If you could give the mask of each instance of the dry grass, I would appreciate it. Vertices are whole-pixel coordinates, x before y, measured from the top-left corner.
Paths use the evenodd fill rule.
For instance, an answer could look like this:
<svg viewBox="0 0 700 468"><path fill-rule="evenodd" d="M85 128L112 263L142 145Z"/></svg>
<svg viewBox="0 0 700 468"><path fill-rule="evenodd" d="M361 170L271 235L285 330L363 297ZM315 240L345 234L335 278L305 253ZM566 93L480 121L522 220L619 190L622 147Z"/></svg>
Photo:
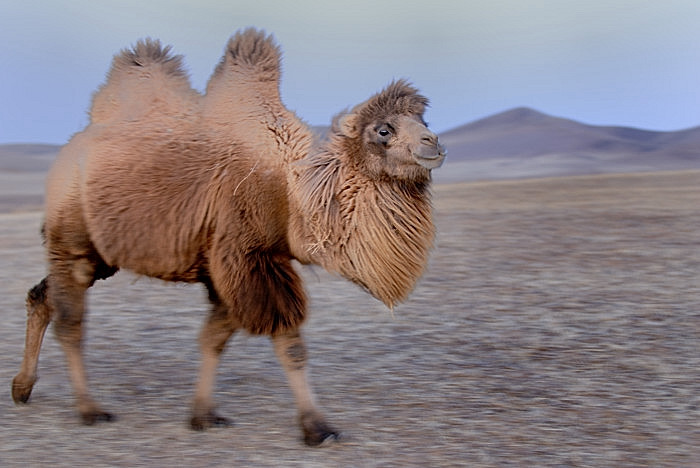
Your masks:
<svg viewBox="0 0 700 468"><path fill-rule="evenodd" d="M0 215L0 312L3 323L0 347L5 358L0 373L7 393L0 401L0 466L24 466L40 463L68 466L636 466L670 467L700 465L700 214L700 171L585 177L439 186L435 191L439 237L430 268L409 302L397 308L394 315L351 285L317 270L305 270L312 302L312 316L306 329L310 349L312 379L330 420L346 431L347 442L319 450L301 446L291 396L266 339L238 336L232 340L224 358L216 391L221 413L234 419L235 427L199 434L185 428L198 359L195 338L205 314L205 295L199 287L167 284L122 274L97 286L91 294L87 354L94 394L121 418L116 423L87 428L77 423L61 351L49 333L40 365L40 379L28 407L14 407L9 395L10 380L18 368L23 339L25 291L43 275L38 213Z"/></svg>

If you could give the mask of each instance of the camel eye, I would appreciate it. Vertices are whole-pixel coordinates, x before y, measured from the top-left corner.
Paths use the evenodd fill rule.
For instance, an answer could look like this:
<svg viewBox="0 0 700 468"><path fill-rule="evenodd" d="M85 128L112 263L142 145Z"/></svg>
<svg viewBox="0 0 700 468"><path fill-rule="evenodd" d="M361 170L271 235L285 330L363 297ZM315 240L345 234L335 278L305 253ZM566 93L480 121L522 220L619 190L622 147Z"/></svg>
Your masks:
<svg viewBox="0 0 700 468"><path fill-rule="evenodd" d="M382 144L387 144L393 134L393 128L387 124L383 124L376 128L377 136L378 134L378 139Z"/></svg>

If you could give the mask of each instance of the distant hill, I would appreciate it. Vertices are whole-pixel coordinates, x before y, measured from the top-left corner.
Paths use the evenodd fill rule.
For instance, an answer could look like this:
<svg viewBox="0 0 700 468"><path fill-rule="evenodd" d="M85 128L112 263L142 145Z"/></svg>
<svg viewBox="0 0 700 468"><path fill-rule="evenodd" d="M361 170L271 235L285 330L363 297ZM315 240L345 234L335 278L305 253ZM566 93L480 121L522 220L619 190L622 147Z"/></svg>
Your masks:
<svg viewBox="0 0 700 468"><path fill-rule="evenodd" d="M492 179L671 170L700 169L700 127L674 132L660 132L624 127L586 125L572 120L552 116L527 108L515 108L456 128L440 135L441 140L448 150L448 156L442 170L435 171L435 181L440 182L454 182L467 180Z"/></svg>

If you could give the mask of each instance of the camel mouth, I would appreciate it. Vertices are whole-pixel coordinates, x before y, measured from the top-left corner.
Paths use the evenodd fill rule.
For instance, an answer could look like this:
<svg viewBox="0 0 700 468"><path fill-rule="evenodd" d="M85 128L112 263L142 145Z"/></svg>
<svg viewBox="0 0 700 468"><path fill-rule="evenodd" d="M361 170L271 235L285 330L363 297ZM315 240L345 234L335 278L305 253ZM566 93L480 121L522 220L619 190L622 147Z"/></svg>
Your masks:
<svg viewBox="0 0 700 468"><path fill-rule="evenodd" d="M441 150L434 154L422 154L414 153L413 156L416 162L421 166L429 170L435 169L441 166L444 161L446 154L445 150Z"/></svg>

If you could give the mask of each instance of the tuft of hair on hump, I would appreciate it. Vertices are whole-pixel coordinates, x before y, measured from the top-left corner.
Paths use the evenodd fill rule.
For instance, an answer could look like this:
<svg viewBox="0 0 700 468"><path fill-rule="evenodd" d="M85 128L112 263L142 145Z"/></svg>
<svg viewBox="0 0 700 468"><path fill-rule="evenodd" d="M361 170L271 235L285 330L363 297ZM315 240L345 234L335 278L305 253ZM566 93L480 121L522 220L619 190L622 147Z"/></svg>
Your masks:
<svg viewBox="0 0 700 468"><path fill-rule="evenodd" d="M156 39L146 38L140 40L130 48L124 49L114 57L110 77L116 73L135 68L145 68L156 64L165 74L176 77L189 78L184 68L182 55L175 55L171 53L172 46L162 46L160 41Z"/></svg>
<svg viewBox="0 0 700 468"><path fill-rule="evenodd" d="M214 75L222 73L227 69L244 73L247 77L256 79L258 81L279 81L280 75L281 51L272 34L268 35L263 31L251 27L236 33L228 42L225 54L215 71Z"/></svg>
<svg viewBox="0 0 700 468"><path fill-rule="evenodd" d="M171 46L163 46L158 39L145 38L138 41L130 48L124 49L114 56L106 81L94 94L90 114L91 123L101 123L120 120L132 120L156 113L165 116L190 112L197 99L197 93L193 90L181 55L176 55L171 52Z"/></svg>

